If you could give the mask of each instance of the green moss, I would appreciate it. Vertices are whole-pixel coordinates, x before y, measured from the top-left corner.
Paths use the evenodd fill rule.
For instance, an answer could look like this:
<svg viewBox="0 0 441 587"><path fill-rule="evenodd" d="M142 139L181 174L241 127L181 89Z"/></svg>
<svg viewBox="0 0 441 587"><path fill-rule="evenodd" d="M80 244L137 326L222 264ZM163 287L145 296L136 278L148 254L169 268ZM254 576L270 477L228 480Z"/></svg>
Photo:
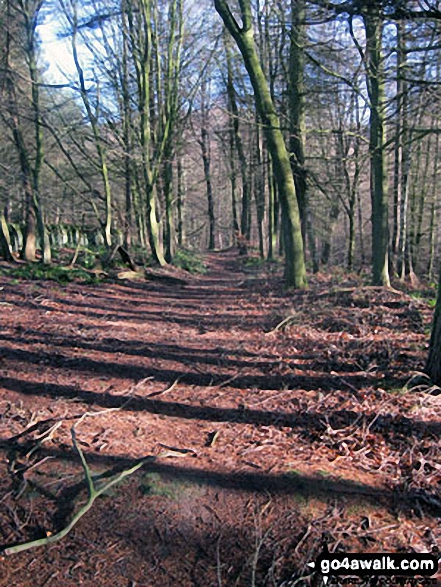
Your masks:
<svg viewBox="0 0 441 587"><path fill-rule="evenodd" d="M171 483L164 481L159 474L153 473L146 473L142 478L140 486L140 489L143 495L156 496L161 496L165 497L169 499L176 499L177 488Z"/></svg>

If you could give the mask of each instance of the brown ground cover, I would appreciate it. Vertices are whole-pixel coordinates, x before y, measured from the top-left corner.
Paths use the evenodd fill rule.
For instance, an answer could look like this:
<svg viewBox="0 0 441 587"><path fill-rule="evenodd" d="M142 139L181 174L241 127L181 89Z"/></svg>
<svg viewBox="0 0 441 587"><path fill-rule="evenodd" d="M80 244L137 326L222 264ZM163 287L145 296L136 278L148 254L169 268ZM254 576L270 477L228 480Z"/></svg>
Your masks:
<svg viewBox="0 0 441 587"><path fill-rule="evenodd" d="M243 271L234 252L209 255L207 276L189 277L187 285L147 281L106 281L99 285L19 280L0 274L0 539L3 547L53 534L62 529L86 500L86 484L78 455L72 446L71 429L76 422L77 440L94 474L103 478L146 458L143 468L99 499L62 542L1 558L0 586L123 586L285 586L319 584L307 564L319 554L324 540L331 551L425 551L440 545L441 479L440 433L441 396L415 379L409 389L404 386L424 365L432 310L426 301L395 291L360 286L355 280L337 283L327 276L317 276L306 292L285 292L278 275Z"/></svg>

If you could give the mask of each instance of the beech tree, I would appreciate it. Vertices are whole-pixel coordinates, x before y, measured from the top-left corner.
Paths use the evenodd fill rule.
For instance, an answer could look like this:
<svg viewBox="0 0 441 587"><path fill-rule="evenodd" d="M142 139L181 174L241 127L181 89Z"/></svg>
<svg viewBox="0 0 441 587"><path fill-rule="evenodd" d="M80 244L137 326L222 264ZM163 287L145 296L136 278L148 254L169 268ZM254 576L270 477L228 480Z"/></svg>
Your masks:
<svg viewBox="0 0 441 587"><path fill-rule="evenodd" d="M40 188L41 173L44 162L44 141L40 92L40 74L37 63L37 36L36 31L43 0L7 0L6 7L5 60L5 83L3 87L3 93L7 100L8 109L1 115L12 135L14 145L19 159L22 183L26 204L26 222L23 245L21 253L22 258L28 261L36 260L37 232L39 237L42 253L41 259L45 263L51 263L51 252ZM21 58L27 71L27 91L25 111L23 113L23 101L19 99L20 92L14 60ZM33 128L30 132L33 139L29 139L25 121L32 120Z"/></svg>
<svg viewBox="0 0 441 587"><path fill-rule="evenodd" d="M368 5L362 13L366 36L366 51L365 58L367 85L370 104L370 151L371 175L372 227L372 281L374 285L390 286L388 259L389 239L388 208L388 166L386 145L386 105L384 67L384 60L382 48L383 29L384 25L381 15L381 5L373 3Z"/></svg>
<svg viewBox="0 0 441 587"><path fill-rule="evenodd" d="M281 202L283 217L285 256L285 280L288 286L299 288L306 287L306 272L303 243L299 210L295 187L289 157L281 130L279 120L258 56L254 40L251 4L250 0L240 0L240 10L242 25L237 22L229 6L225 0L215 0L215 7L222 19L227 29L234 39L241 53L254 90L257 109L263 124L266 139L274 168L275 179L278 187Z"/></svg>
<svg viewBox="0 0 441 587"><path fill-rule="evenodd" d="M3 257L21 248L23 256L33 260L40 245L42 258L48 259L48 235L56 236L61 221L96 234L96 245L124 242L126 247L150 255L161 265L175 260L176 247L204 248L229 245L243 234L248 253L272 258L283 255L286 282L296 287L305 287L305 257L312 269L345 264L352 270L364 269L367 249L371 247L372 282L387 285L390 276L407 279L437 274L439 262L439 98L436 90L441 81L440 14L434 4L313 0L240 0L217 0L216 11L210 11L208 1L197 6L180 0L7 0L0 4L1 63L0 98L1 206L7 204L10 213L1 218ZM67 83L52 83L46 76L38 32L46 17L64 23L61 2L70 21L59 27L78 66L65 70ZM210 94L203 104L200 99L204 83ZM23 231L27 235L23 245L17 243Z"/></svg>

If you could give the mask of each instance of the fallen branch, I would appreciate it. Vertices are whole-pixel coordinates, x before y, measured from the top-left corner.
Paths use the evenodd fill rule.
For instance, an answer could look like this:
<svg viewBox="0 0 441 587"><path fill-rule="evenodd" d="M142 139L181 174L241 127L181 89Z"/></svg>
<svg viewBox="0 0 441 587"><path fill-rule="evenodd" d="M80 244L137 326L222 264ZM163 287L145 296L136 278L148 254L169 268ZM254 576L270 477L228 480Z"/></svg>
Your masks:
<svg viewBox="0 0 441 587"><path fill-rule="evenodd" d="M81 238L79 238L78 241L74 254L71 261L67 267L65 268L68 270L72 270L74 267L78 258L79 253L81 248Z"/></svg>
<svg viewBox="0 0 441 587"><path fill-rule="evenodd" d="M296 317L294 315L290 315L284 319L273 329L265 334L265 336L267 336L274 333L278 331L284 326L286 325Z"/></svg>
<svg viewBox="0 0 441 587"><path fill-rule="evenodd" d="M78 511L73 517L69 524L59 532L53 535L43 538L5 548L2 554L7 556L40 546L48 545L58 541L65 537L85 514L89 511L98 497L120 482L125 478L140 469L145 464L145 458L129 469L125 469L118 475L98 488L94 484L91 473L83 453L77 442L74 425L71 429L71 433L73 445L80 458L88 488L88 500Z"/></svg>
<svg viewBox="0 0 441 587"><path fill-rule="evenodd" d="M190 449L181 449L174 447L165 447L168 449L155 456L148 456L139 461L132 467L123 471L98 487L94 483L91 472L84 455L76 439L75 427L79 425L86 417L98 415L116 410L120 410L123 406L116 408L111 408L95 412L87 412L81 415L79 419L71 428L71 434L73 447L79 455L85 478L87 484L88 494L87 502L79 509L67 526L57 533L43 538L27 542L4 548L1 554L6 555L16 554L36 547L48 545L56 542L64 538L73 528L78 522L91 508L97 498L110 489L141 468L146 462L150 462L160 458L183 456L190 454L197 454ZM47 433L52 434L58 426L56 424L48 431L43 435L43 441L48 439ZM179 380L176 380L171 387L173 388ZM139 383L143 383L147 380L143 380ZM129 402L130 398L124 405Z"/></svg>
<svg viewBox="0 0 441 587"><path fill-rule="evenodd" d="M172 384L172 385L163 390L154 392L151 393L144 397L149 398L154 397L160 395L171 392L176 386L178 383L180 379L180 377L178 377Z"/></svg>
<svg viewBox="0 0 441 587"><path fill-rule="evenodd" d="M141 268L137 266L127 251L121 246L119 246L117 250L121 256L122 260L133 272L138 273L140 273L139 272Z"/></svg>

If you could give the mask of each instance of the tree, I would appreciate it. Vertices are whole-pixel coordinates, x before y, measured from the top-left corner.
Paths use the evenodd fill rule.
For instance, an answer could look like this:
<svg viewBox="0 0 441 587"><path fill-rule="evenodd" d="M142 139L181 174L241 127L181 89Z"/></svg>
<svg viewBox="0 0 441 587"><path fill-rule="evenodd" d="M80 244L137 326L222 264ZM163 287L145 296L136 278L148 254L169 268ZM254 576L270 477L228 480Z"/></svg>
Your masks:
<svg viewBox="0 0 441 587"><path fill-rule="evenodd" d="M252 13L250 0L240 0L241 27L236 20L226 0L215 0L215 7L222 19L227 29L234 39L242 55L254 91L257 109L263 125L268 148L271 156L282 208L283 217L285 256L285 269L284 273L286 284L297 288L305 288L307 281L299 209L289 157L274 104L258 57L253 34Z"/></svg>
<svg viewBox="0 0 441 587"><path fill-rule="evenodd" d="M238 156L240 173L242 184L242 200L240 230L241 234L248 239L250 238L251 226L250 217L251 219L251 202L250 185L248 171L248 167L242 139L239 128L239 110L237 105L236 94L233 77L232 58L230 43L230 36L224 33L224 42L227 66L227 87L228 107L231 114L231 131L234 145Z"/></svg>
<svg viewBox="0 0 441 587"><path fill-rule="evenodd" d="M37 237L38 233L42 250L42 263L51 263L51 252L40 190L40 182L42 167L44 163L44 141L40 94L40 82L37 61L37 45L36 30L43 0L7 0L7 19L8 23L5 42L5 84L8 108L2 115L12 134L13 142L19 158L22 183L26 204L26 223L23 246L21 254L22 258L28 261L34 261L36 257ZM11 60L14 50L22 53L27 68L29 85L28 92L29 102L24 116L21 110L19 95L22 90L18 88L17 73ZM34 140L29 141L24 121L28 118L32 121ZM11 30L12 23L16 24L17 29L14 36ZM22 40L21 46L13 48L13 43Z"/></svg>
<svg viewBox="0 0 441 587"><path fill-rule="evenodd" d="M0 209L0 252L6 261L12 261L13 259L11 242L9 230L5 217L4 211Z"/></svg>
<svg viewBox="0 0 441 587"><path fill-rule="evenodd" d="M441 271L438 286L438 292L432 325L428 356L425 368L426 373L427 373L435 385L441 386Z"/></svg>
<svg viewBox="0 0 441 587"><path fill-rule="evenodd" d="M367 85L370 104L370 153L371 175L372 227L372 281L374 285L390 286L388 260L389 236L388 213L388 167L386 146L386 107L384 65L384 59L382 51L382 33L384 24L380 12L381 8L379 3L374 3L362 12L363 19L366 35L366 54L365 58Z"/></svg>
<svg viewBox="0 0 441 587"><path fill-rule="evenodd" d="M211 146L209 130L209 107L207 103L208 95L207 83L203 79L201 91L200 114L200 137L198 140L201 150L207 199L207 208L209 223L209 229L208 250L215 250L215 242L216 220L214 212L214 201L211 168Z"/></svg>

